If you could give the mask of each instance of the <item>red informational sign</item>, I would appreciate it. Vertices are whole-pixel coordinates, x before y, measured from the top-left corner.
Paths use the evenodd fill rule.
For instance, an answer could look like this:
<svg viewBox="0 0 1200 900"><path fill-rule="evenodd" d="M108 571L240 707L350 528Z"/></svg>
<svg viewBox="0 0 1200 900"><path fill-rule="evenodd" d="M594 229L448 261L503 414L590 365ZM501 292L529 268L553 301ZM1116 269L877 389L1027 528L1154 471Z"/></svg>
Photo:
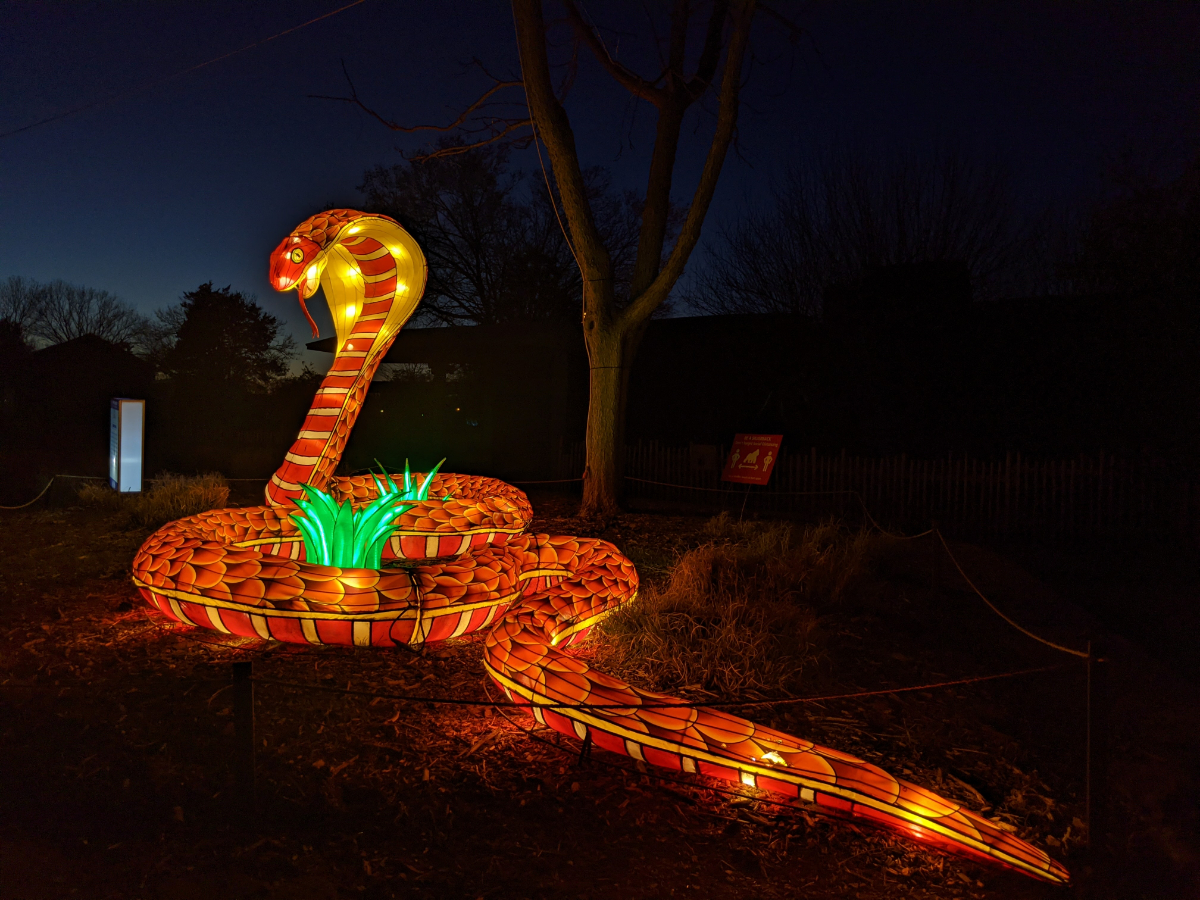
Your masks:
<svg viewBox="0 0 1200 900"><path fill-rule="evenodd" d="M722 474L723 481L763 485L767 484L782 442L782 435L736 434Z"/></svg>

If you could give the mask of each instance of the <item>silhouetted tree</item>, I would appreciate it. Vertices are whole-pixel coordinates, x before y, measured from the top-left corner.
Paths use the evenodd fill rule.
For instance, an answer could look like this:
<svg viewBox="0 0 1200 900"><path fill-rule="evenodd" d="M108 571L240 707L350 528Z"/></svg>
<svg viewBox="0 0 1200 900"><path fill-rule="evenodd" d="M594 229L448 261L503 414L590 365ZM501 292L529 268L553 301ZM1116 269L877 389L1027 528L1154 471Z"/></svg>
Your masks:
<svg viewBox="0 0 1200 900"><path fill-rule="evenodd" d="M136 344L147 324L147 319L126 303L107 291L68 284L60 279L42 286L43 295L39 317L33 329L35 336L49 343L60 343L85 335L93 335L119 345L132 346Z"/></svg>
<svg viewBox="0 0 1200 900"><path fill-rule="evenodd" d="M11 276L0 284L0 321L8 323L6 327L7 340L11 343L14 337L22 344L28 344L30 335L39 317L42 297L39 284L31 279L20 276Z"/></svg>
<svg viewBox="0 0 1200 900"><path fill-rule="evenodd" d="M1077 249L1066 262L1065 273L1079 292L1114 292L1135 295L1199 299L1200 295L1200 157L1196 158L1179 176L1161 183L1123 174L1115 175L1115 193L1110 199L1096 205L1084 219Z"/></svg>
<svg viewBox="0 0 1200 900"><path fill-rule="evenodd" d="M577 316L581 280L550 201L540 183L530 184L524 172L510 172L507 146L464 147L459 139L442 138L432 156L387 167L378 166L366 172L360 190L365 194L365 209L393 216L412 232L426 254L430 270L429 283L416 321L456 324L562 319L569 320ZM614 248L618 280L627 287L636 245L641 205L635 193L613 191L607 171L595 167L586 172L588 193L597 211L597 221Z"/></svg>
<svg viewBox="0 0 1200 900"><path fill-rule="evenodd" d="M275 317L264 312L254 299L229 288L215 289L211 281L183 295L179 306L159 312L159 368L173 379L197 385L210 385L219 391L235 387L251 392L265 392L287 373L289 364L295 353L295 343L290 336L280 336L281 323Z"/></svg>
<svg viewBox="0 0 1200 900"><path fill-rule="evenodd" d="M138 347L150 321L128 304L107 291L70 284L59 279L45 284L19 276L12 276L0 286L0 319L7 319L19 324L25 337L41 344L57 344L86 335L92 335L126 347Z"/></svg>
<svg viewBox="0 0 1200 900"><path fill-rule="evenodd" d="M1030 231L1019 224L1005 174L993 167L973 165L956 153L939 152L923 158L912 155L874 161L861 153L846 152L828 156L814 169L792 168L776 187L771 207L752 211L723 227L687 297L688 304L707 313L767 312L812 315L819 313L824 292L831 284L852 280L888 266L951 261L965 261L977 296L1032 292L1028 285L1013 287L1027 274L1022 270L1031 249Z"/></svg>
<svg viewBox="0 0 1200 900"><path fill-rule="evenodd" d="M537 228L536 216L520 195L520 175L508 171L508 151L502 147L484 147L450 156L367 170L360 190L366 195L366 209L391 215L411 230L424 250L429 266L429 282L418 315L423 320L454 324L487 324L522 318L551 318L565 314L572 299L570 261L560 239L547 241L545 231ZM530 309L520 298L513 282L528 275L522 259L539 257L544 268L539 277L550 292L543 291L541 308Z"/></svg>

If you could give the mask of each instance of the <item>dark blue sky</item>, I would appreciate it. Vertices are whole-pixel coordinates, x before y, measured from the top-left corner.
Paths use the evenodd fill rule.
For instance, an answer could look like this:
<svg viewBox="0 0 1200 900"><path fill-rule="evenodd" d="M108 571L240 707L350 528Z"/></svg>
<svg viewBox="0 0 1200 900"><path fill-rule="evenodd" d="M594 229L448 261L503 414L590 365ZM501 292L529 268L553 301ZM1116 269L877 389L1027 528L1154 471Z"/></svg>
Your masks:
<svg viewBox="0 0 1200 900"><path fill-rule="evenodd" d="M346 92L339 62L344 59L363 97L393 118L409 123L446 122L485 82L463 65L476 56L500 75L516 72L513 30L507 3L367 2L241 54L106 105L0 140L0 274L66 280L113 291L146 312L177 302L180 293L208 280L252 293L302 341L308 333L293 296L273 293L266 280L268 253L301 219L325 203L353 205L364 168L398 160L395 147L418 147L422 139L397 136L349 106L307 97ZM1200 3L951 3L813 2L778 4L809 32L790 55L778 29L765 17L759 22L759 62L747 87L739 140L742 159L731 156L706 230L750 203L766 202L769 176L833 143L865 143L877 148L952 145L1007 166L1027 203L1076 200L1102 189L1102 174L1124 150L1149 172L1170 175L1200 147ZM211 59L341 6L341 2L5 3L0 9L1 54L0 133ZM611 166L622 185L640 187L652 118L645 107L634 118L626 95L586 65L568 106L586 162ZM677 199L687 202L700 163L709 120L704 118L684 150L676 181ZM588 3L596 20L645 31L640 3ZM520 166L537 166L529 152L513 159ZM623 55L637 58L627 37Z"/></svg>

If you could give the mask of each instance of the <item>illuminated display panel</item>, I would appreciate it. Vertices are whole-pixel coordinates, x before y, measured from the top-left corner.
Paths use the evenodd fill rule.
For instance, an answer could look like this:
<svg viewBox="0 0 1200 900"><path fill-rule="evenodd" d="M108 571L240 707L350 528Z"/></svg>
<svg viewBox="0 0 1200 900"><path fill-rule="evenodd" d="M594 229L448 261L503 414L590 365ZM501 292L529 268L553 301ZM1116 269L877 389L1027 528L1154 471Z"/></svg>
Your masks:
<svg viewBox="0 0 1200 900"><path fill-rule="evenodd" d="M109 480L110 487L123 493L142 491L145 400L115 398L111 401L110 414Z"/></svg>

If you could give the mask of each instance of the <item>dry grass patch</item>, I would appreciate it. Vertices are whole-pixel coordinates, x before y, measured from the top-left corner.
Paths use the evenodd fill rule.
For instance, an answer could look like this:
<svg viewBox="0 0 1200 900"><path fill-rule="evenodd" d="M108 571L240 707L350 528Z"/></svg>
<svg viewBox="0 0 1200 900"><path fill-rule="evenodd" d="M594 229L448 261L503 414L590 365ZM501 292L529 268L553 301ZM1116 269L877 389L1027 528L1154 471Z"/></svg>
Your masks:
<svg viewBox="0 0 1200 900"><path fill-rule="evenodd" d="M736 522L724 513L705 525L706 543L681 555L664 584L644 584L638 600L607 618L600 629L605 638L598 650L603 665L634 683L662 690L703 692L733 698L795 694L805 673L822 656L818 609L836 604L860 583L867 571L877 540L862 532L850 532L836 522L801 528L784 523Z"/></svg>
<svg viewBox="0 0 1200 900"><path fill-rule="evenodd" d="M121 494L100 483L89 483L80 489L78 498L86 504L103 506L120 515L128 525L156 528L170 521L213 509L225 507L228 503L229 485L221 473L208 473L192 476L163 473L151 481L149 490L134 494Z"/></svg>

